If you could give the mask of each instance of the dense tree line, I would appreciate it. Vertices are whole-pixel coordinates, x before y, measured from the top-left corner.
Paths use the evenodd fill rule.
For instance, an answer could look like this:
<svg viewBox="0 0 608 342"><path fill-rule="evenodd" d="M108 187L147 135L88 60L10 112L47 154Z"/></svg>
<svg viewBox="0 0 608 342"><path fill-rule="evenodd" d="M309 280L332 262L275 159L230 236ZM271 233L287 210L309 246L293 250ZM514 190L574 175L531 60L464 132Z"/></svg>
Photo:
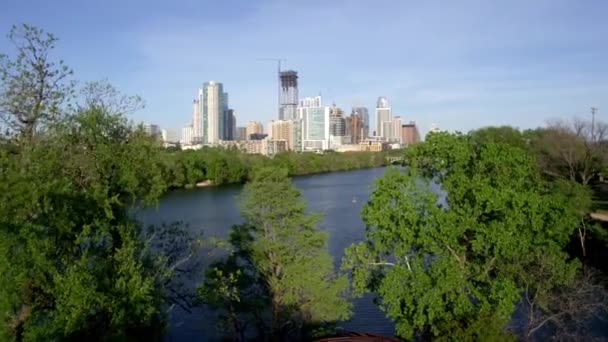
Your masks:
<svg viewBox="0 0 608 342"><path fill-rule="evenodd" d="M562 339L580 340L594 337L589 325L596 316L605 314L607 299L601 260L591 258L589 245L606 250L605 228L588 215L601 208L601 179L607 168L605 125L581 120L551 123L548 127L523 132L509 127L486 128L465 134L434 133L424 142L402 151L406 168L390 168L378 181L361 214L366 226L366 240L346 248L341 272L336 272L327 249L327 234L318 228L319 215L308 213L300 192L290 183L289 176L384 165L385 153L280 154L270 158L210 147L195 151L169 151L127 121L126 114L144 105L139 97L124 96L106 82L90 83L77 92L68 67L51 59L56 38L32 26L15 26L9 35L17 50L16 57L0 57L0 115L3 120L0 157L0 339L10 341L138 341L161 340L167 312L175 306L205 305L214 309L229 340L305 340L332 333L338 324L351 316L350 294L372 293L381 309L395 322L397 336L406 340L543 340L548 332ZM247 182L239 199L243 224L231 227L229 240L214 242L228 252L203 270L194 262L203 242L177 223L145 228L133 218L133 210L156 203L161 195L172 187L191 186L206 179L215 184ZM204 279L195 290L182 287L182 277L204 273ZM429 190L432 182L441 186L440 194Z"/></svg>
<svg viewBox="0 0 608 342"><path fill-rule="evenodd" d="M289 176L293 176L376 167L385 165L388 152L348 152L344 153L328 152L323 154L287 152L278 154L272 157L257 155L246 154L236 149L205 147L199 150L166 150L162 157L166 182L172 187L189 187L203 181L209 181L215 185L231 183L241 183L251 179L252 172L256 169L271 166L275 166L287 169Z"/></svg>

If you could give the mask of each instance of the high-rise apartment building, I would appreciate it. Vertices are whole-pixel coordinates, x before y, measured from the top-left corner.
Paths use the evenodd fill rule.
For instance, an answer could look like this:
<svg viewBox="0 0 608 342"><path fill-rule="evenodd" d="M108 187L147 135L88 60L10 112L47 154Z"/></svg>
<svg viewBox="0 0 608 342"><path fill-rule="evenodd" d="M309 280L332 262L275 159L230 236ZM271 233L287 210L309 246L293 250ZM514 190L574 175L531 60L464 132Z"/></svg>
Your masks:
<svg viewBox="0 0 608 342"><path fill-rule="evenodd" d="M203 126L201 108L202 99L203 93L202 89L199 89L197 97L193 102L192 115L192 123L193 133L192 137L191 142L200 143L203 141Z"/></svg>
<svg viewBox="0 0 608 342"><path fill-rule="evenodd" d="M295 146L294 121L292 120L280 120L274 121L274 120L269 122L268 127L268 137L274 140L282 140L286 141L288 150L294 150Z"/></svg>
<svg viewBox="0 0 608 342"><path fill-rule="evenodd" d="M208 144L215 144L223 139L225 120L226 101L224 99L223 85L220 82L210 81L203 84L203 99L202 104L203 130L206 134L203 135L203 143Z"/></svg>
<svg viewBox="0 0 608 342"><path fill-rule="evenodd" d="M420 137L418 129L416 125L415 121L411 121L407 124L402 124L401 137L402 143L406 145L416 144L416 143L420 142Z"/></svg>
<svg viewBox="0 0 608 342"><path fill-rule="evenodd" d="M384 97L379 97L377 101L376 110L376 134L381 137L388 141L393 135L392 114L390 106L387 99Z"/></svg>
<svg viewBox="0 0 608 342"><path fill-rule="evenodd" d="M262 134L263 132L263 126L260 122L254 121L248 121L246 125L246 140L249 140L252 134Z"/></svg>
<svg viewBox="0 0 608 342"><path fill-rule="evenodd" d="M223 92L223 84L215 81L205 82L202 88L198 92L197 97L193 102L192 119L193 135L192 144L216 144L221 140L229 140L234 134L232 127L234 126L232 114L229 112L228 99L228 93Z"/></svg>
<svg viewBox="0 0 608 342"><path fill-rule="evenodd" d="M402 142L401 135L402 137L401 131L402 133L402 122L400 117L398 116L397 116L392 119L392 123L393 125L391 130L392 134L388 140L390 142L400 143Z"/></svg>
<svg viewBox="0 0 608 342"><path fill-rule="evenodd" d="M298 94L298 76L296 71L290 70L279 72L280 83L279 108L279 120L293 120L297 118Z"/></svg>

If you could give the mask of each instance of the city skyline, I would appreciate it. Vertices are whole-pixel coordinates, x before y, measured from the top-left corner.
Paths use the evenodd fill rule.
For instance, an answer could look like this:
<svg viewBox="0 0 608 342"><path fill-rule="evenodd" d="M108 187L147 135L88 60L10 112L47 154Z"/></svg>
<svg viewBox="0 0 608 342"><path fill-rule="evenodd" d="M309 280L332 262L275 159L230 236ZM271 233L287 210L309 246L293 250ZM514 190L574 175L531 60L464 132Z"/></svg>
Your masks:
<svg viewBox="0 0 608 342"><path fill-rule="evenodd" d="M466 131L483 126L508 124L524 128L542 126L547 119L589 115L589 106L599 107L598 119L606 119L608 107L608 68L605 64L608 49L602 41L608 32L608 26L602 18L608 7L604 1L575 2L569 1L515 1L504 4L467 1L456 4L422 4L397 1L365 2L275 1L243 2L182 1L176 6L157 1L133 1L128 4L114 0L96 4L86 4L64 1L50 2L35 0L26 3L10 1L0 14L0 30L7 33L11 24L24 22L38 26L59 37L56 56L74 69L81 82L107 79L125 93L141 95L147 102L147 108L132 115L133 120L155 123L164 128L180 129L191 111L192 93L204 80L218 79L231 88L231 105L238 113L238 126L252 119L266 122L277 118L276 66L256 59L277 56L285 59L283 69L295 68L300 74L299 94L305 96L322 93L327 102L337 102L342 108L361 107L372 109L378 96L387 96L394 111L406 121L415 118L423 135L434 123L445 129ZM381 10L382 25L360 24L374 22L370 14ZM8 52L9 42L0 37L0 51ZM310 17L323 24L313 26L304 24ZM312 36L317 37L306 45L301 42ZM30 6L36 6L38 11L29 11ZM59 13L49 17L48 12Z"/></svg>

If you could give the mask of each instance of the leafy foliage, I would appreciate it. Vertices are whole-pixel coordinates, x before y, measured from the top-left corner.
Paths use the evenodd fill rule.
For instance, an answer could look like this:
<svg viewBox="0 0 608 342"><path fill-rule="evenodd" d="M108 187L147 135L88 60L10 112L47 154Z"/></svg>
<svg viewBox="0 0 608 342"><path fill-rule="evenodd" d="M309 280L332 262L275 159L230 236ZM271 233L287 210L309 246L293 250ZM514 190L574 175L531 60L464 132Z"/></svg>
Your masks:
<svg viewBox="0 0 608 342"><path fill-rule="evenodd" d="M385 154L375 152L331 153L322 155L311 153L282 153L271 158L260 155L251 155L245 154L235 149L228 149L206 147L200 150L166 151L162 158L164 167L164 181L172 187L189 187L206 180L210 180L213 184L218 185L232 183L242 183L251 179L255 169L270 166L285 168L290 176L364 168L382 166L385 162Z"/></svg>
<svg viewBox="0 0 608 342"><path fill-rule="evenodd" d="M66 79L73 73L62 61L54 62L50 55L55 46L57 38L53 35L33 26L24 24L17 26L13 26L8 36L16 50L16 56L12 59L6 55L0 54L0 117L4 122L7 135L12 137L17 136L22 141L28 142L32 139L39 126L54 122L66 113L61 110L66 99L72 95L74 84Z"/></svg>
<svg viewBox="0 0 608 342"><path fill-rule="evenodd" d="M45 135L18 153L0 150L0 242L0 271L3 275L0 285L0 334L4 339L25 340L87 339L108 340L146 340L159 338L164 318L164 308L170 301L168 292L173 274L173 260L185 251L176 243L168 254L160 247L164 229L158 229L158 236L148 235L131 217L129 211L136 204L153 204L166 188L162 179L159 146L141 131L131 130L122 116L109 114L98 108L92 107L49 127Z"/></svg>
<svg viewBox="0 0 608 342"><path fill-rule="evenodd" d="M346 298L347 278L334 275L333 263L326 246L327 235L316 228L318 216L305 214L305 204L301 199L301 193L290 183L285 169L263 168L256 171L252 181L246 185L241 198L241 213L246 223L233 228L230 241L234 253L225 261L214 265L208 273L205 283L201 290L203 300L216 306L223 303L226 314L234 324L248 311L258 327L268 327L271 339L296 339L313 327L347 319L350 314L350 305ZM260 306L268 308L266 316L259 312ZM247 302L247 307L236 306ZM270 316L270 323L263 318Z"/></svg>
<svg viewBox="0 0 608 342"><path fill-rule="evenodd" d="M352 272L355 289L359 291L372 291L380 297L380 305L395 322L399 336L410 339L415 336L445 339L505 339L504 327L511 317L523 289L533 286L538 295L557 285L570 282L578 266L562 251L578 223L580 215L566 204L565 199L548 191L537 170L534 159L523 149L502 143L473 144L469 136L440 133L431 135L426 142L407 150L408 169L402 172L393 168L378 182L369 202L361 214L367 226L366 241L347 248L343 267ZM441 185L445 200L429 190L430 181ZM533 272L537 267L544 267L545 274Z"/></svg>

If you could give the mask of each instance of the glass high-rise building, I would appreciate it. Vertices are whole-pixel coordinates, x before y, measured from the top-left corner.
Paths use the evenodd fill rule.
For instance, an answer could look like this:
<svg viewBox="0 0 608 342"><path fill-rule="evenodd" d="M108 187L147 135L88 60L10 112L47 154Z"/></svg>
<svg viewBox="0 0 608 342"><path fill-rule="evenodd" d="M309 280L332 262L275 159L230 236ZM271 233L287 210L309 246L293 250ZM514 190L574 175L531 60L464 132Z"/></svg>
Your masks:
<svg viewBox="0 0 608 342"><path fill-rule="evenodd" d="M330 130L330 107L306 107L304 108L300 108L302 116L302 150L326 150L329 148Z"/></svg>
<svg viewBox="0 0 608 342"><path fill-rule="evenodd" d="M377 102L376 109L376 135L381 137L388 141L393 136L392 121L392 114L390 106L387 99L384 97L379 97Z"/></svg>
<svg viewBox="0 0 608 342"><path fill-rule="evenodd" d="M196 145L201 144L215 144L222 140L232 140L235 136L235 129L236 121L233 111L229 110L228 93L224 92L222 83L214 81L210 81L203 84L203 87L198 90L197 97L193 102L192 117L192 134L191 143Z"/></svg>

